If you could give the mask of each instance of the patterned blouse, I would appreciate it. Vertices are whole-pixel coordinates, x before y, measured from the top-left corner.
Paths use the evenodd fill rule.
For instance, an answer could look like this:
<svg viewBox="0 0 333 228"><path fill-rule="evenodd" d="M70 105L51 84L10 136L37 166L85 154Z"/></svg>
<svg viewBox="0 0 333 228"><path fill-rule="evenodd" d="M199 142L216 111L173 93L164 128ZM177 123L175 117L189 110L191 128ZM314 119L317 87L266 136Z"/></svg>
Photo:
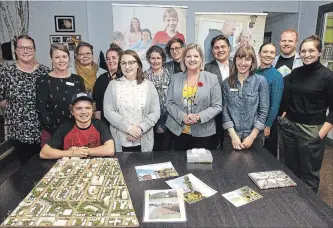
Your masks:
<svg viewBox="0 0 333 228"><path fill-rule="evenodd" d="M71 76L67 78L56 78L49 75L44 76L39 78L36 83L37 91L36 90L37 97L37 101L36 105L40 121L43 129L47 130L52 135L59 126L71 120L70 106L72 97L75 94L85 91L85 87L83 79L79 76L75 74L71 74Z"/></svg>
<svg viewBox="0 0 333 228"><path fill-rule="evenodd" d="M5 68L0 71L0 101L7 100L5 115L5 124L8 128L8 134L9 138L21 141L21 142L30 144L39 143L40 139L40 127L36 107L36 82L37 78L50 72L49 68L43 65L39 65L37 69L31 73L27 73L19 70L15 64Z"/></svg>
<svg viewBox="0 0 333 228"><path fill-rule="evenodd" d="M147 98L148 85L145 79L141 84L137 84L137 80L130 81L123 77L117 81L116 93L117 103L116 104L120 115L124 117L128 122L135 125L139 125L141 123L143 116L143 110L145 106ZM124 132L121 132L120 138L122 146L127 147L131 147L140 145L140 140L136 140L135 142L131 142L127 141L128 134Z"/></svg>

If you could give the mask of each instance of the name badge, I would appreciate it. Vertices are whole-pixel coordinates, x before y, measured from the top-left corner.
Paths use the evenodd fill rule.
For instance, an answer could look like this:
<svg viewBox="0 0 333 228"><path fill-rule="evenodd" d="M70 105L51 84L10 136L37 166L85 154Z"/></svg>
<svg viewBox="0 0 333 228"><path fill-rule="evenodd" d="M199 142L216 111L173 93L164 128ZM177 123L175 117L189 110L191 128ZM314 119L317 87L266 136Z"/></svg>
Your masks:
<svg viewBox="0 0 333 228"><path fill-rule="evenodd" d="M233 92L238 92L238 89L236 88L230 88L230 91Z"/></svg>
<svg viewBox="0 0 333 228"><path fill-rule="evenodd" d="M73 86L74 86L74 83L70 82L66 82L66 85Z"/></svg>

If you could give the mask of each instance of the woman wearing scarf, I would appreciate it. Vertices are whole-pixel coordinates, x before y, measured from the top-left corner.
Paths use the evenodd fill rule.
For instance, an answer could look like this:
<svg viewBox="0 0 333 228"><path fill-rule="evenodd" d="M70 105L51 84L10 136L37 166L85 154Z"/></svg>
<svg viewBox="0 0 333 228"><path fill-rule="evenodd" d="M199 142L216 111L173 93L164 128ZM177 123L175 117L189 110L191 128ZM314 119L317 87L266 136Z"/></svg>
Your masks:
<svg viewBox="0 0 333 228"><path fill-rule="evenodd" d="M91 93L93 89L93 87L97 77L102 74L106 72L106 71L98 67L98 66L93 60L93 47L91 44L84 42L80 42L76 48L75 53L75 66L76 67L72 68L72 73L80 76L84 79L85 89L87 93Z"/></svg>
<svg viewBox="0 0 333 228"><path fill-rule="evenodd" d="M170 151L171 147L172 136L170 131L166 128L165 124L167 117L166 104L168 87L169 83L169 73L167 69L162 66L166 60L166 55L161 47L154 45L148 49L146 54L146 58L149 62L151 67L144 72L145 78L153 83L158 93L160 104L161 116L154 128L154 144L153 151Z"/></svg>

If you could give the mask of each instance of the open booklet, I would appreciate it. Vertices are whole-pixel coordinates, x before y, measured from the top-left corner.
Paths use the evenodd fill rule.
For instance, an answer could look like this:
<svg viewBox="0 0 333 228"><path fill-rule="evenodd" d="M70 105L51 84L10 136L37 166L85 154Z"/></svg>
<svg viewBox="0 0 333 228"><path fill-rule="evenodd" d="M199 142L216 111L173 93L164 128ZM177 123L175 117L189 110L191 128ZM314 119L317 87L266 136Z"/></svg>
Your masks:
<svg viewBox="0 0 333 228"><path fill-rule="evenodd" d="M260 172L250 173L248 174L249 176L257 186L261 189L281 188L286 187L292 187L297 185L289 176L282 171L280 170L276 170L278 171L272 171Z"/></svg>
<svg viewBox="0 0 333 228"><path fill-rule="evenodd" d="M167 162L163 163L152 164L148 165L138 166L135 167L137 175L139 179L139 181L151 180L154 179L166 178L170 177L179 176L177 172L173 166L171 162Z"/></svg>
<svg viewBox="0 0 333 228"><path fill-rule="evenodd" d="M184 193L184 199L187 203L191 204L199 201L209 197L215 194L218 191L216 191L208 186L199 179L192 174L187 174L187 175L171 180L165 182L172 188L175 189L179 189L179 188L183 189Z"/></svg>
<svg viewBox="0 0 333 228"><path fill-rule="evenodd" d="M185 204L184 205L183 189L168 189L166 190L145 190L145 205L143 222L182 222L186 221Z"/></svg>

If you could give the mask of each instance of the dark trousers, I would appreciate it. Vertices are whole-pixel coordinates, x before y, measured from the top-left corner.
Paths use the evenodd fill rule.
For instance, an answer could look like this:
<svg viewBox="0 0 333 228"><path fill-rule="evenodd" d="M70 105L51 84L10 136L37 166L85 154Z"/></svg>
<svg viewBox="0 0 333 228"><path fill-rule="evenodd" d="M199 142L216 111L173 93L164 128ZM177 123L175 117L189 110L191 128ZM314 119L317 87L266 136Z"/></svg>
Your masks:
<svg viewBox="0 0 333 228"><path fill-rule="evenodd" d="M182 133L180 136L178 136L174 135L175 150L178 151L185 151L189 149L198 148L203 148L211 150L214 150L215 148L216 143L215 142L215 135L210 136L206 137L194 137L191 135Z"/></svg>
<svg viewBox="0 0 333 228"><path fill-rule="evenodd" d="M164 133L161 133L161 134L154 131L154 144L153 151L170 151L172 146L172 134L167 128Z"/></svg>
<svg viewBox="0 0 333 228"><path fill-rule="evenodd" d="M215 145L216 150L218 148L223 149L224 133L224 131L222 127L222 113L220 113L215 117L216 131L215 140L216 146Z"/></svg>
<svg viewBox="0 0 333 228"><path fill-rule="evenodd" d="M141 152L141 146L127 147L122 146L122 151L125 152Z"/></svg>
<svg viewBox="0 0 333 228"><path fill-rule="evenodd" d="M279 124L277 120L276 119L273 123L272 127L270 129L270 133L269 137L265 138L264 148L270 152L274 157L277 157L278 143L278 124Z"/></svg>
<svg viewBox="0 0 333 228"><path fill-rule="evenodd" d="M40 149L40 144L34 144L24 143L18 140L12 140L14 148L15 151L14 151L17 156L19 160L21 165L25 164L31 157L40 152L41 148Z"/></svg>
<svg viewBox="0 0 333 228"><path fill-rule="evenodd" d="M317 192L319 187L320 179L320 171L323 159L325 147L325 143L324 140L321 140L318 133L322 125L307 125L298 123L291 121L284 117L280 123L281 128L284 147L284 152L285 162L289 169L297 176L308 186L314 191Z"/></svg>

